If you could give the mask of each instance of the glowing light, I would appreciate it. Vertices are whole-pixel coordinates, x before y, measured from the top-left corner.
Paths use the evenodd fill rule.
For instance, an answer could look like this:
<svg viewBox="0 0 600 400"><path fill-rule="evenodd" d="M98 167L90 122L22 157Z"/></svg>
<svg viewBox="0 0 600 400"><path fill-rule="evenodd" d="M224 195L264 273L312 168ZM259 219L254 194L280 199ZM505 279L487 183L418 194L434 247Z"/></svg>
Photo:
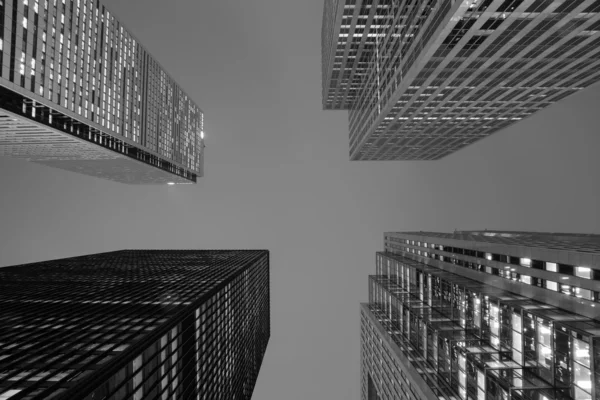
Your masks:
<svg viewBox="0 0 600 400"><path fill-rule="evenodd" d="M576 381L577 386L584 389L591 389L592 387L592 382L590 381Z"/></svg>
<svg viewBox="0 0 600 400"><path fill-rule="evenodd" d="M175 185L175 183L173 182L168 182L167 185Z"/></svg>
<svg viewBox="0 0 600 400"><path fill-rule="evenodd" d="M585 349L579 349L575 351L577 359L578 358L585 358L589 357L589 350Z"/></svg>
<svg viewBox="0 0 600 400"><path fill-rule="evenodd" d="M201 139L204 139L204 133L202 130L200 134Z"/></svg>
<svg viewBox="0 0 600 400"><path fill-rule="evenodd" d="M540 327L540 333L545 334L550 334L550 329L547 327L542 327L544 326Z"/></svg>

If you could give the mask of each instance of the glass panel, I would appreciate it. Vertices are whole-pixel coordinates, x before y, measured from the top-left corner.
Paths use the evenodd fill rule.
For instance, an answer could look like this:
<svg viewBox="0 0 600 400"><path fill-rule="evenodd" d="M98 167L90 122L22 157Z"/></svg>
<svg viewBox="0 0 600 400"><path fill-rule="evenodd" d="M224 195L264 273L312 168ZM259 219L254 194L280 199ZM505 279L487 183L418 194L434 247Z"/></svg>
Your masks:
<svg viewBox="0 0 600 400"><path fill-rule="evenodd" d="M586 392L576 386L574 388L575 390L575 394L574 399L577 400L590 400L592 399L591 394Z"/></svg>
<svg viewBox="0 0 600 400"><path fill-rule="evenodd" d="M142 356L140 355L134 359L133 364L133 373L134 371L133 386L135 391L134 394L134 400L143 400L143 385L141 385L143 376L142 377L143 369L141 368L142 364ZM139 384L139 388L136 390L136 389Z"/></svg>
<svg viewBox="0 0 600 400"><path fill-rule="evenodd" d="M460 391L461 398L466 399L466 357L460 353L459 358L459 383L460 387L459 391Z"/></svg>
<svg viewBox="0 0 600 400"><path fill-rule="evenodd" d="M557 265L556 263L546 262L546 270L549 271L553 272L557 272Z"/></svg>
<svg viewBox="0 0 600 400"><path fill-rule="evenodd" d="M587 267L576 267L575 274L577 276L582 278L591 279L591 269Z"/></svg>
<svg viewBox="0 0 600 400"><path fill-rule="evenodd" d="M577 363L574 363L574 369L573 367L574 375L574 383L581 388L589 391L592 387L591 376L590 370L584 367Z"/></svg>
<svg viewBox="0 0 600 400"><path fill-rule="evenodd" d="M521 332L522 326L522 321L520 313L513 312L512 317L512 326L513 330L518 331L516 332Z"/></svg>
<svg viewBox="0 0 600 400"><path fill-rule="evenodd" d="M593 299L592 298L592 291L587 289L583 289L578 287L574 289L576 290L575 291L576 297L583 298L589 300Z"/></svg>
<svg viewBox="0 0 600 400"><path fill-rule="evenodd" d="M579 339L573 338L573 345L574 349L573 356L574 361L582 364L587 367L590 367L590 349L589 344Z"/></svg>

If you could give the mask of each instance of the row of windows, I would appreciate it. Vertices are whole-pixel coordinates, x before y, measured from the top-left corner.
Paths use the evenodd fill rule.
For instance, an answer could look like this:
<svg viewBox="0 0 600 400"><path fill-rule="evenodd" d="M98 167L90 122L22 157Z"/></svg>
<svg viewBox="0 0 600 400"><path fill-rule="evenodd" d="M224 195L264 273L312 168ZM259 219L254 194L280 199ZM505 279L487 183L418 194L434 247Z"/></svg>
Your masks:
<svg viewBox="0 0 600 400"><path fill-rule="evenodd" d="M585 288L565 282L569 277L562 277L560 281L538 277L518 272L510 266L496 267L464 260L455 256L454 249L463 250L465 255L482 259L493 261L495 257L490 253L486 253L431 244L427 245L450 254L452 255L446 256L432 252L409 247L400 247L391 243L388 247L391 252L401 251L449 263L493 275L502 277L506 279L551 290L569 296L600 303L600 292ZM586 279L593 279L598 280L598 271L587 267L576 267L565 264L546 262L524 258L519 258L506 256L509 261L515 265L564 274L569 274ZM501 257L497 257L499 262Z"/></svg>
<svg viewBox="0 0 600 400"><path fill-rule="evenodd" d="M405 238L403 243L424 248L428 248L448 253L454 255L464 255L472 257L527 267L535 269L544 270L552 272L589 279L600 280L600 269L595 269L585 266L577 266L533 259L516 257L508 255L484 252L456 247L439 245L434 243L430 243L406 239ZM423 251L423 255L428 256L426 251ZM417 254L421 255L418 249Z"/></svg>

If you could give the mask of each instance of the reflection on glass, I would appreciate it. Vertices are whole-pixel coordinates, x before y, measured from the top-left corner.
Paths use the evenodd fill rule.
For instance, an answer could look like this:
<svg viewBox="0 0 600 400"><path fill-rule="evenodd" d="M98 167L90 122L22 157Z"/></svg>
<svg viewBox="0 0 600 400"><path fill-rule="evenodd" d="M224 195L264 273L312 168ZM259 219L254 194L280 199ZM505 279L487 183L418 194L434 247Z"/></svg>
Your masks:
<svg viewBox="0 0 600 400"><path fill-rule="evenodd" d="M512 326L513 330L518 331L516 332L521 332L522 326L522 322L520 313L513 312L512 315Z"/></svg>
<svg viewBox="0 0 600 400"><path fill-rule="evenodd" d="M575 391L575 400L590 400L592 399L591 394L586 392L576 386L574 387Z"/></svg>
<svg viewBox="0 0 600 400"><path fill-rule="evenodd" d="M592 389L591 375L590 370L584 367L577 363L574 363L574 369L573 367L574 375L574 380L576 385L583 389L588 390Z"/></svg>
<svg viewBox="0 0 600 400"><path fill-rule="evenodd" d="M459 378L460 392L461 398L466 399L466 357L460 353L459 358Z"/></svg>
<svg viewBox="0 0 600 400"><path fill-rule="evenodd" d="M478 400L485 400L485 393L486 389L485 380L485 376L481 371L477 371L477 376L478 396Z"/></svg>
<svg viewBox="0 0 600 400"><path fill-rule="evenodd" d="M579 363L587 367L590 367L590 349L589 344L579 339L573 338L573 344L574 350L573 359Z"/></svg>

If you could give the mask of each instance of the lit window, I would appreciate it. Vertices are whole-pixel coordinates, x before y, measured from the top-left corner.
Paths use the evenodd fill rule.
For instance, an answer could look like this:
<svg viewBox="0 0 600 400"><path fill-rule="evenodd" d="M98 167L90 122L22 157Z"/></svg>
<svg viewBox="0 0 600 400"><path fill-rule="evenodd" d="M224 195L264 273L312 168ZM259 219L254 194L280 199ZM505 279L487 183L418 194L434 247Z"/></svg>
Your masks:
<svg viewBox="0 0 600 400"><path fill-rule="evenodd" d="M592 299L592 294L591 290L579 288L575 288L575 293L576 297L585 299L590 300Z"/></svg>
<svg viewBox="0 0 600 400"><path fill-rule="evenodd" d="M0 400L5 400L9 399L21 391L21 389L13 389L9 390L0 394Z"/></svg>
<svg viewBox="0 0 600 400"><path fill-rule="evenodd" d="M557 272L557 265L556 263L546 262L546 270L549 271L553 272Z"/></svg>
<svg viewBox="0 0 600 400"><path fill-rule="evenodd" d="M492 254L490 253L485 253L485 258L488 260L492 260Z"/></svg>
<svg viewBox="0 0 600 400"><path fill-rule="evenodd" d="M558 291L558 284L556 282L550 281L546 281L546 288L551 290Z"/></svg>
<svg viewBox="0 0 600 400"><path fill-rule="evenodd" d="M531 259L527 258L521 258L520 261L522 266L529 267L531 266Z"/></svg>
<svg viewBox="0 0 600 400"><path fill-rule="evenodd" d="M587 279L591 279L591 269L587 267L576 267L575 275L578 277L584 278Z"/></svg>

